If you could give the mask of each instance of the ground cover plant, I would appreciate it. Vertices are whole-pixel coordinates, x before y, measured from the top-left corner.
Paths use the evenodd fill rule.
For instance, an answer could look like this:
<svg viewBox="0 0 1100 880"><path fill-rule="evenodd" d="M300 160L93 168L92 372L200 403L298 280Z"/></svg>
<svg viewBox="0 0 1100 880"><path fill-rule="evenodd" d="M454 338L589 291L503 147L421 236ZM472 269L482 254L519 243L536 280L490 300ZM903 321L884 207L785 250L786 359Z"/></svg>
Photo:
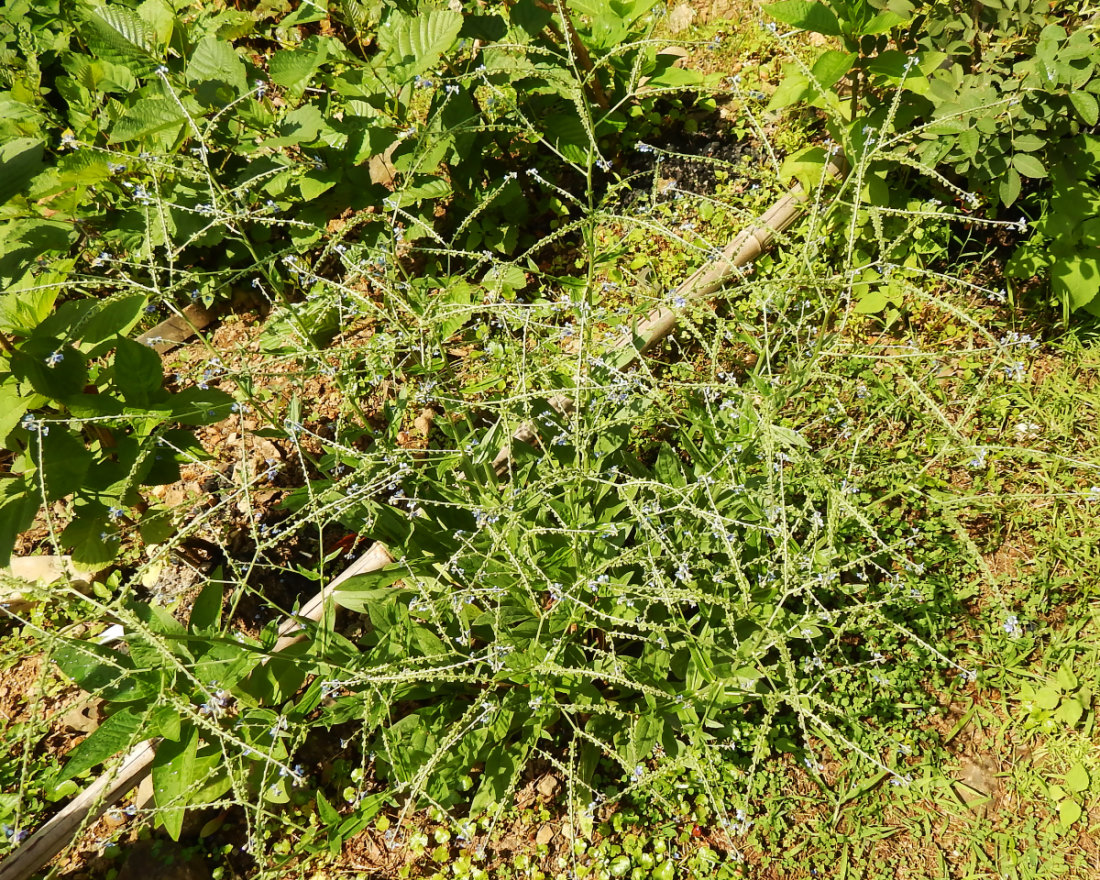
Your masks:
<svg viewBox="0 0 1100 880"><path fill-rule="evenodd" d="M157 742L150 784L86 827L48 873L134 871L144 858L230 878L335 870L404 877L812 876L1042 876L1094 870L1095 515L1097 511L1091 217L1081 186L1094 165L1096 37L1087 11L976 4L960 18L944 3L778 3L683 28L692 8L635 3L188 5L151 0L138 4L39 4L4 8L0 365L3 557L67 554L85 574L3 593L1 856L140 740ZM681 285L799 180L805 209L773 246L703 299ZM345 581L295 645L281 644L278 626L376 540L393 562ZM678 334L642 357L644 317L660 307L676 314ZM153 329L169 314L192 321L192 342L174 348Z"/></svg>

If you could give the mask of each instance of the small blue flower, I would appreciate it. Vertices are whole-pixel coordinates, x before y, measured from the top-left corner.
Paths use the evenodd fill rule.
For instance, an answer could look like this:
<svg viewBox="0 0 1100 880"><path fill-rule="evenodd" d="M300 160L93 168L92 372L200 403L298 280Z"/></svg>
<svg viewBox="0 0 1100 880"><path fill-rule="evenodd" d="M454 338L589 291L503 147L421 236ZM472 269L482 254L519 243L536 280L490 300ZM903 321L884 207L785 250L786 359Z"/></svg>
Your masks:
<svg viewBox="0 0 1100 880"><path fill-rule="evenodd" d="M54 368L64 360L64 356L62 352L58 350L54 350L45 360L46 365L51 368Z"/></svg>

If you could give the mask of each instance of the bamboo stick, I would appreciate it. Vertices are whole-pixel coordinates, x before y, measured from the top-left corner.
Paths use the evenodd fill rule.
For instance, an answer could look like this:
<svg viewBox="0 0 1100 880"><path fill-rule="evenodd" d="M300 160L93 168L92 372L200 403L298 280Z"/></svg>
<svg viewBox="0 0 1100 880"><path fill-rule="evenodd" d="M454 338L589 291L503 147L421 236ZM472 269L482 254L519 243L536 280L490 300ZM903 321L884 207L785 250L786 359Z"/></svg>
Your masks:
<svg viewBox="0 0 1100 880"><path fill-rule="evenodd" d="M65 848L85 825L94 821L149 775L155 755L156 741L151 739L142 742L133 748L116 770L106 772L79 794L0 864L0 880L25 880ZM294 617L284 620L278 630L280 638L272 650L278 652L302 640L302 620L320 621L323 617L325 601L343 582L356 575L380 569L394 560L381 543L375 542L368 550L310 600Z"/></svg>
<svg viewBox="0 0 1100 880"><path fill-rule="evenodd" d="M134 747L116 770L106 773L71 801L0 864L0 880L25 880L65 848L85 825L96 820L149 773L155 754L154 740L147 740Z"/></svg>
<svg viewBox="0 0 1100 880"><path fill-rule="evenodd" d="M686 300L699 299L714 293L720 286L748 264L754 261L773 243L775 236L791 226L803 208L807 195L800 184L796 183L787 194L780 199L751 226L743 230L723 250L718 258L696 271L673 291L672 298L682 297ZM618 361L616 365L623 368L654 347L674 330L678 321L677 312L666 305L661 305L652 311L638 326L634 334L615 341L610 348L613 352L628 348L628 356ZM825 172L831 177L843 177L847 167L843 154L831 159ZM634 345L639 338L641 346Z"/></svg>

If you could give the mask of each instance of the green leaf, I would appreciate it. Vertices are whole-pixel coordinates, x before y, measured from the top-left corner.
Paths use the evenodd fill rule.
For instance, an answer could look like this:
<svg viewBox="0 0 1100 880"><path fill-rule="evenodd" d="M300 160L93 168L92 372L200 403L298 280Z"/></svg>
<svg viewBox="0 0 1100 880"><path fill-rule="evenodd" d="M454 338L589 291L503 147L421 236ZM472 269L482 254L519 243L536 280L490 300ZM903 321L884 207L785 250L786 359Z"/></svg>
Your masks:
<svg viewBox="0 0 1100 880"><path fill-rule="evenodd" d="M60 782L87 771L131 747L137 739L143 725L143 713L129 709L123 709L110 716L84 740L69 753L69 760L58 778Z"/></svg>
<svg viewBox="0 0 1100 880"><path fill-rule="evenodd" d="M0 566L8 566L17 537L32 524L40 506L38 492L28 484L27 479L8 476L0 479Z"/></svg>
<svg viewBox="0 0 1100 880"><path fill-rule="evenodd" d="M189 626L192 631L204 629L217 626L221 618L224 593L224 587L222 583L213 579L209 579L192 605L189 621Z"/></svg>
<svg viewBox="0 0 1100 880"><path fill-rule="evenodd" d="M73 561L85 567L93 570L101 568L110 563L118 554L121 542L117 529L108 525L107 509L102 503L94 502L80 507L77 515L63 531L61 535L61 543L65 546L73 548Z"/></svg>
<svg viewBox="0 0 1100 880"><path fill-rule="evenodd" d="M152 72L160 61L154 53L157 38L154 30L135 12L125 7L103 5L90 9L85 20L87 27L86 39L96 57L120 64L136 76L143 76Z"/></svg>
<svg viewBox="0 0 1100 880"><path fill-rule="evenodd" d="M307 173L299 180L299 187L304 201L312 201L336 185L340 178L339 173L330 171L312 171Z"/></svg>
<svg viewBox="0 0 1100 880"><path fill-rule="evenodd" d="M12 355L10 363L12 373L19 379L29 382L34 391L54 400L60 400L81 394L87 382L88 376L85 361L77 350L48 339L32 339L27 342L22 350L18 350Z"/></svg>
<svg viewBox="0 0 1100 880"><path fill-rule="evenodd" d="M455 44L462 26L462 16L459 12L437 9L413 16L398 12L391 13L378 31L377 40L379 46L390 58L390 63L401 66L400 74L407 80L424 73L437 65L442 55Z"/></svg>
<svg viewBox="0 0 1100 880"><path fill-rule="evenodd" d="M1078 762L1073 765L1066 775L1064 779L1065 786L1071 791L1077 793L1086 791L1090 785L1090 777L1088 772L1082 763Z"/></svg>
<svg viewBox="0 0 1100 880"><path fill-rule="evenodd" d="M843 32L836 15L822 3L805 0L783 0L785 1L764 6L764 11L778 20L802 29L830 36L840 36Z"/></svg>
<svg viewBox="0 0 1100 880"><path fill-rule="evenodd" d="M549 24L553 17L552 11L539 5L535 0L518 0L509 11L510 24L525 31L530 37L536 37Z"/></svg>
<svg viewBox="0 0 1100 880"><path fill-rule="evenodd" d="M1071 90L1069 94L1070 100L1081 119L1086 125L1094 126L1100 118L1100 111L1096 98L1091 94L1082 90Z"/></svg>
<svg viewBox="0 0 1100 880"><path fill-rule="evenodd" d="M1091 248L1084 253L1074 253L1056 260L1051 269L1052 286L1056 295L1065 299L1074 311L1092 303L1100 289L1100 249Z"/></svg>
<svg viewBox="0 0 1100 880"><path fill-rule="evenodd" d="M231 396L217 389L203 389L192 387L171 395L173 417L183 425L206 425L213 424L226 418L231 414L234 401Z"/></svg>
<svg viewBox="0 0 1100 880"><path fill-rule="evenodd" d="M166 0L144 0L137 9L138 16L151 28L154 42L158 46L165 46L170 42L176 23L175 14L172 8Z"/></svg>
<svg viewBox="0 0 1100 880"><path fill-rule="evenodd" d="M325 43L321 43L315 48L302 48L284 50L274 53L269 62L269 74L272 81L295 95L300 95L314 74L324 61L327 53Z"/></svg>
<svg viewBox="0 0 1100 880"><path fill-rule="evenodd" d="M152 348L132 340L119 337L114 358L114 382L129 405L141 408L149 408L165 400L169 396L163 388L162 362L159 355Z"/></svg>
<svg viewBox="0 0 1100 880"><path fill-rule="evenodd" d="M885 33L909 21L906 17L894 12L888 10L879 13L872 18L867 24L858 29L858 33L862 35L876 35Z"/></svg>
<svg viewBox="0 0 1100 880"><path fill-rule="evenodd" d="M805 74L791 65L770 99L766 109L770 111L778 110L814 98L816 91Z"/></svg>
<svg viewBox="0 0 1100 880"><path fill-rule="evenodd" d="M150 134L168 129L174 126L181 126L187 121L180 104L168 98L156 97L148 97L140 99L127 109L111 128L109 142L111 144L140 139Z"/></svg>
<svg viewBox="0 0 1100 880"><path fill-rule="evenodd" d="M1055 689L1051 687L1043 687L1036 693L1035 702L1040 708L1048 711L1054 709L1059 703L1061 699L1061 694Z"/></svg>
<svg viewBox="0 0 1100 880"><path fill-rule="evenodd" d="M1056 718L1064 723L1068 726L1073 727L1079 722L1084 713L1084 709L1080 701L1074 697L1068 697L1062 701L1055 714Z"/></svg>
<svg viewBox="0 0 1100 880"><path fill-rule="evenodd" d="M0 385L0 446L4 445L5 440L20 422L28 409L30 401L28 396L21 394L13 381Z"/></svg>
<svg viewBox="0 0 1100 880"><path fill-rule="evenodd" d="M411 185L387 197L385 204L391 207L406 207L427 200L442 198L451 193L451 186L447 181L438 177L430 176L428 177L421 177Z"/></svg>
<svg viewBox="0 0 1100 880"><path fill-rule="evenodd" d="M813 75L822 88L827 89L834 85L850 71L857 58L857 54L833 50L826 50L815 62L812 68Z"/></svg>
<svg viewBox="0 0 1100 880"><path fill-rule="evenodd" d="M0 205L4 204L26 189L34 177L45 168L42 158L43 150L43 142L34 138L17 138L0 145Z"/></svg>
<svg viewBox="0 0 1100 880"><path fill-rule="evenodd" d="M998 194L1002 202L1006 207L1012 205L1020 195L1022 183L1019 173L1013 168L1009 168L998 183Z"/></svg>
<svg viewBox="0 0 1100 880"><path fill-rule="evenodd" d="M662 442L659 448L657 459L654 466L654 472L658 479L666 485L674 487L683 487L686 483L682 468L682 464L677 454L667 442Z"/></svg>
<svg viewBox="0 0 1100 880"><path fill-rule="evenodd" d="M1079 681L1072 669L1071 664L1068 662L1059 668L1055 676L1058 686L1064 691L1072 691L1077 689L1079 685Z"/></svg>
<svg viewBox="0 0 1100 880"><path fill-rule="evenodd" d="M329 826L336 826L340 821L340 815L324 796L321 791L317 791L316 796L316 800L318 808L318 813L322 822Z"/></svg>
<svg viewBox="0 0 1100 880"><path fill-rule="evenodd" d="M188 723L182 728L179 741L165 740L158 747L151 773L153 782L154 798L158 811L158 816L172 839L178 841L181 833L185 811L193 785L197 781L196 768L196 758L198 749L199 731L194 724Z"/></svg>
<svg viewBox="0 0 1100 880"><path fill-rule="evenodd" d="M297 8L279 22L280 29L284 29L320 21L326 18L329 14L328 5L324 0L310 0L310 2L299 4Z"/></svg>
<svg viewBox="0 0 1100 880"><path fill-rule="evenodd" d="M823 147L810 146L790 155L784 160L780 170L780 178L786 180L792 177L796 178L804 189L813 192L820 184L828 158L827 153Z"/></svg>
<svg viewBox="0 0 1100 880"><path fill-rule="evenodd" d="M549 134L556 148L567 161L582 165L586 162L591 145L588 132L576 111L559 113L547 116L543 122L544 128Z"/></svg>
<svg viewBox="0 0 1100 880"><path fill-rule="evenodd" d="M1058 808L1059 818L1063 826L1070 826L1079 820L1083 813L1081 806L1071 799L1066 799L1059 802Z"/></svg>
<svg viewBox="0 0 1100 880"><path fill-rule="evenodd" d="M180 712L176 707L169 704L162 704L150 708L148 716L148 730L150 734L161 736L174 741L179 741L182 729Z"/></svg>
<svg viewBox="0 0 1100 880"><path fill-rule="evenodd" d="M138 525L141 540L147 544L163 544L177 533L177 524L171 510L162 510L152 509L142 514ZM156 480L150 481L147 477L141 481L141 485L161 485L165 484ZM155 463L159 463L159 457L154 458Z"/></svg>
<svg viewBox="0 0 1100 880"><path fill-rule="evenodd" d="M51 287L23 290L7 290L0 299L0 329L10 332L15 331L20 335L28 335L49 315L60 292L60 287Z"/></svg>
<svg viewBox="0 0 1100 880"><path fill-rule="evenodd" d="M49 433L42 437L41 448L41 460L39 464L46 493L46 500L50 502L69 496L81 488L93 459L92 453L87 449L82 441L62 424L54 427Z"/></svg>
<svg viewBox="0 0 1100 880"><path fill-rule="evenodd" d="M1028 153L1018 152L1013 155L1012 160L1013 166L1018 170L1021 175L1032 178L1042 178L1047 176L1047 172L1038 158Z"/></svg>
<svg viewBox="0 0 1100 880"><path fill-rule="evenodd" d="M206 36L200 41L188 62L186 69L187 79L193 83L216 81L226 83L235 89L238 94L243 94L248 88L245 66L242 60L229 43L212 36Z"/></svg>
<svg viewBox="0 0 1100 880"><path fill-rule="evenodd" d="M139 321L147 301L146 295L134 294L113 299L101 304L96 302L94 314L79 319L79 333L78 348L90 359L102 357L114 346L118 336L128 334Z"/></svg>
<svg viewBox="0 0 1100 880"><path fill-rule="evenodd" d="M1044 148L1046 144L1046 140L1035 135L1024 133L1026 134L1017 135L1012 138L1012 145L1015 151L1032 152Z"/></svg>
<svg viewBox="0 0 1100 880"><path fill-rule="evenodd" d="M855 307L856 312L862 314L877 314L885 308L889 301L886 293L885 285L859 285L865 288L865 292L859 295Z"/></svg>

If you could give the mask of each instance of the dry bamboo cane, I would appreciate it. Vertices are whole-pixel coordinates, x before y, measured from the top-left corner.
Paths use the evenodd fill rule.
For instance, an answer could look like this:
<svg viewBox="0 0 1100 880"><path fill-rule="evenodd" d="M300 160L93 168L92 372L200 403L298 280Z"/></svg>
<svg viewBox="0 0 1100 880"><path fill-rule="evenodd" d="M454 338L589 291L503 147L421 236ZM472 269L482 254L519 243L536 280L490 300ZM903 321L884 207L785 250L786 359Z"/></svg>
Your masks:
<svg viewBox="0 0 1100 880"><path fill-rule="evenodd" d="M154 740L147 740L134 747L115 771L102 776L70 802L0 864L0 880L25 880L64 848L84 825L93 822L149 773L155 754Z"/></svg>
<svg viewBox="0 0 1100 880"><path fill-rule="evenodd" d="M53 817L6 859L0 863L0 880L25 880L64 848L84 826L94 821L133 788L139 785L150 772L155 755L156 740L146 740L135 746L125 758L118 769L101 776ZM303 620L320 621L323 615L325 601L342 583L353 576L377 570L394 561L382 543L375 542L369 549L315 596L293 617L283 621L278 631L280 637L272 651L281 651L305 637L301 632Z"/></svg>
<svg viewBox="0 0 1100 880"><path fill-rule="evenodd" d="M775 236L790 227L801 211L808 197L801 185L796 183L786 195L780 199L752 225L737 235L713 262L700 268L673 291L672 298L682 297L689 301L710 295L745 266L754 261L773 243ZM626 356L615 364L622 369L651 349L675 329L678 319L677 312L663 304L652 311L637 327L634 333L618 340L611 345L612 352L627 349ZM843 154L831 158L825 173L830 177L844 177L847 167ZM640 339L641 345L635 343Z"/></svg>
<svg viewBox="0 0 1100 880"><path fill-rule="evenodd" d="M787 194L780 199L751 226L739 233L713 262L701 267L672 292L671 298L700 299L713 293L740 270L759 257L764 250L772 244L776 235L789 228L801 211L808 196L797 182ZM670 334L675 329L678 319L677 312L663 304L653 310L637 327L631 335L620 338L611 345L608 354L621 354L613 363L620 369L624 369ZM847 173L847 163L842 153L831 158L826 168L826 176L841 178ZM561 393L548 398L548 404L563 415L572 412L574 405L573 399ZM530 444L536 442L537 434L531 422L522 425L514 435L514 439ZM507 471L510 459L510 447L505 447L492 462L498 476Z"/></svg>
<svg viewBox="0 0 1100 880"><path fill-rule="evenodd" d="M0 880L24 880L61 851L83 825L95 820L148 775L155 755L155 741L149 740L141 743L130 752L116 772L102 776L51 819L0 865ZM718 259L694 273L674 291L673 297L700 298L711 294L740 269L757 258L773 241L776 234L788 228L797 217L807 197L801 186L797 184L752 226L742 231L723 251ZM376 541L368 550L306 604L295 616L284 621L279 628L279 639L272 651L277 652L303 639L302 620L319 622L323 616L325 601L340 584L353 576L380 569L394 561L384 545ZM632 337L618 341L610 347L612 352L625 349L628 356L616 365L623 369L671 333L677 324L677 312L661 305L641 322ZM567 413L574 407L571 398L558 393L547 401L560 412ZM526 423L515 432L512 440L533 443L537 436L532 426ZM846 164L842 155L831 160L827 170L830 175L839 177L846 173ZM506 472L510 458L510 443L493 462L498 474Z"/></svg>

